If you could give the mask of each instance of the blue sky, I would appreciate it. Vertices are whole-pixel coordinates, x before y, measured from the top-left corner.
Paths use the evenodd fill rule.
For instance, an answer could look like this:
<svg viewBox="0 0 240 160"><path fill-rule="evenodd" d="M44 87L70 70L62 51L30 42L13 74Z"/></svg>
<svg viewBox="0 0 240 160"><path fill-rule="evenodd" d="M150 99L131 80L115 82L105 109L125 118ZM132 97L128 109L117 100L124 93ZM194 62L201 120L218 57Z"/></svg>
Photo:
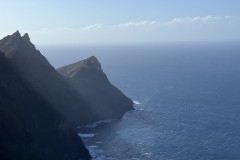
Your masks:
<svg viewBox="0 0 240 160"><path fill-rule="evenodd" d="M172 41L200 41L233 40L239 40L240 31L238 29L240 26L239 16L240 17L240 0L146 0L57 0L53 0L49 1L45 0L36 0L32 1L28 0L12 0L4 1L0 0L0 6L1 12L0 17L2 24L0 27L1 32L0 35L2 37L18 29L21 32L28 32L36 44L63 44L68 43L72 44L85 43L136 43Z"/></svg>

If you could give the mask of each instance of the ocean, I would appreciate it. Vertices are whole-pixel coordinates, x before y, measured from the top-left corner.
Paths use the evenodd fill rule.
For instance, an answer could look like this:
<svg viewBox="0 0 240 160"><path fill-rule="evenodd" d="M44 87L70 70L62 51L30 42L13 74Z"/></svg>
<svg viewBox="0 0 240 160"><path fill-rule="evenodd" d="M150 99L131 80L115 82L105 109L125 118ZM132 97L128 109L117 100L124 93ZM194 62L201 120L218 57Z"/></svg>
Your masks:
<svg viewBox="0 0 240 160"><path fill-rule="evenodd" d="M118 120L108 120L78 127L79 134L83 139L87 147L95 160L211 160L240 160L240 43L235 42L233 43L182 43L160 44L130 45L107 45L103 46L99 45L77 46L38 46L38 48L54 67L58 67L75 62L93 55L97 57L102 65L103 70L107 75L112 84L119 88L122 92L134 101L136 110L126 113L122 119Z"/></svg>

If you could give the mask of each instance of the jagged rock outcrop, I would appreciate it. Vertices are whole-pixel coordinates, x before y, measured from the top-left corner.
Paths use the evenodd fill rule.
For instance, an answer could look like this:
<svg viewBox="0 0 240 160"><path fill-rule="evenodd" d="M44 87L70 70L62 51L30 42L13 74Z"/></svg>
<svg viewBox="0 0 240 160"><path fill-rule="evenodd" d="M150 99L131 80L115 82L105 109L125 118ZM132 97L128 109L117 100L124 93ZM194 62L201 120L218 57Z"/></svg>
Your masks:
<svg viewBox="0 0 240 160"><path fill-rule="evenodd" d="M33 87L36 91L46 99L68 120L73 124L90 123L100 120L111 118L119 118L126 112L134 108L132 101L121 93L117 88L110 84L106 76L103 72L100 64L96 58L94 57L79 62L60 69L58 71L72 80L66 78L59 74L50 64L47 60L35 47L30 41L28 33L21 37L20 33L18 31L11 35L0 40L0 50L6 53L6 56ZM64 73L63 70L69 70ZM71 71L71 74L65 74Z"/></svg>
<svg viewBox="0 0 240 160"><path fill-rule="evenodd" d="M10 35L0 40L0 50L7 54L4 54L18 70L20 73L36 91L43 97L49 101L54 108L70 122L73 124L77 124L93 122L93 115L90 107L85 101L68 83L55 69L56 68L52 67L45 57L40 53L30 41L28 33L21 37L20 33L18 31L11 35Z"/></svg>
<svg viewBox="0 0 240 160"><path fill-rule="evenodd" d="M83 96L91 106L96 113L98 118L99 117L103 119L110 118L118 118L122 117L124 113L133 109L133 102L120 91L110 83L106 75L103 71L99 62L96 57L92 56L92 57L86 59L57 69L57 71L63 75L63 76L67 77L72 86L77 89L81 96Z"/></svg>
<svg viewBox="0 0 240 160"><path fill-rule="evenodd" d="M106 76L103 72L100 64L97 59L93 57L59 69L60 75L50 64L47 60L35 47L31 42L27 33L23 37L18 31L13 34L6 37L0 40L0 131L0 155L1 159L22 159L26 160L30 159L43 160L54 159L65 160L70 160L78 158L90 158L89 154L85 147L73 128L74 125L90 123L110 118L119 118L126 112L133 109L133 102L121 93L117 88L110 84Z"/></svg>
<svg viewBox="0 0 240 160"><path fill-rule="evenodd" d="M25 80L14 66L5 58L4 53L0 52L0 160L54 160L52 159L63 160L90 159L90 155L82 142L80 137L78 137L76 132L58 112L53 108L50 105L42 96L35 92L34 88Z"/></svg>

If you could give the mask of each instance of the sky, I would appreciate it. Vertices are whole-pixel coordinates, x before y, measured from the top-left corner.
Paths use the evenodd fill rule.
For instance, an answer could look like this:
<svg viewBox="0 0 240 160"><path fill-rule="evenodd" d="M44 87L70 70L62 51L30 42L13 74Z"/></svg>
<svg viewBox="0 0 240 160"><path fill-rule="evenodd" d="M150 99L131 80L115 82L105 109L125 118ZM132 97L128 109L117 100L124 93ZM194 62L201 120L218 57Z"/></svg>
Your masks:
<svg viewBox="0 0 240 160"><path fill-rule="evenodd" d="M23 34L26 32L29 33L31 40L36 44L44 44L49 45L54 44L98 44L121 43L146 43L204 41L240 41L240 0L53 0L49 1L45 0L0 0L0 8L1 12L0 17L1 22L0 29L0 36L3 37L18 30Z"/></svg>

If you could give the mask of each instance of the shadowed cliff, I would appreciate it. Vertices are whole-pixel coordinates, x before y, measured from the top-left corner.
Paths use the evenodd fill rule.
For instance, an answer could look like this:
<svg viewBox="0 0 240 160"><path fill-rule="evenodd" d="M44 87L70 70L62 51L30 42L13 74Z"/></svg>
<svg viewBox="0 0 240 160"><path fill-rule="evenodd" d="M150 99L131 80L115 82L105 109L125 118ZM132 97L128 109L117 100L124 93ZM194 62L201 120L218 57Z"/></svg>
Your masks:
<svg viewBox="0 0 240 160"><path fill-rule="evenodd" d="M79 124L84 123L93 122L92 118L93 116L91 109L87 103L83 99L66 81L50 64L47 60L35 47L30 41L28 33L21 37L20 33L18 31L11 35L6 37L0 40L0 50L7 54L4 54L18 70L20 73L28 82L39 94L50 102L52 106L70 122L74 124Z"/></svg>
<svg viewBox="0 0 240 160"><path fill-rule="evenodd" d="M61 71L67 70L72 73L64 76L70 76L71 80L59 74L50 64L47 60L35 47L30 41L28 34L21 36L18 31L11 35L10 35L0 40L0 50L6 53L6 56L38 93L50 102L52 106L70 122L73 124L91 123L100 120L112 118L119 118L126 112L134 108L132 101L121 93L117 88L110 84L106 76L103 72L100 64L96 58L94 57L79 62L62 68L58 70L60 73L65 74Z"/></svg>
<svg viewBox="0 0 240 160"><path fill-rule="evenodd" d="M1 159L24 159L49 160L53 159L66 160L81 158L89 159L89 154L85 147L73 128L77 125L95 122L101 120L112 118L120 118L126 112L133 109L133 102L119 91L119 90L110 83L101 68L101 66L97 59L93 57L59 69L60 74L53 68L47 60L35 47L31 42L27 33L22 37L18 31L13 34L8 36L0 40L0 136L0 155Z"/></svg>
<svg viewBox="0 0 240 160"><path fill-rule="evenodd" d="M57 71L63 75L63 76L67 77L72 86L77 89L81 96L83 96L91 106L91 107L97 113L98 117L107 118L118 118L122 117L124 113L128 111L133 109L133 102L114 86L110 83L106 75L103 71L99 62L96 57L92 56L92 57L86 59L57 69Z"/></svg>
<svg viewBox="0 0 240 160"><path fill-rule="evenodd" d="M55 159L62 160L75 160L81 158L89 159L90 156L87 150L82 143L81 138L77 136L76 131L66 122L64 118L49 105L47 101L38 94L34 90L24 79L12 65L4 56L2 52L0 52L0 156L2 160L51 160Z"/></svg>

